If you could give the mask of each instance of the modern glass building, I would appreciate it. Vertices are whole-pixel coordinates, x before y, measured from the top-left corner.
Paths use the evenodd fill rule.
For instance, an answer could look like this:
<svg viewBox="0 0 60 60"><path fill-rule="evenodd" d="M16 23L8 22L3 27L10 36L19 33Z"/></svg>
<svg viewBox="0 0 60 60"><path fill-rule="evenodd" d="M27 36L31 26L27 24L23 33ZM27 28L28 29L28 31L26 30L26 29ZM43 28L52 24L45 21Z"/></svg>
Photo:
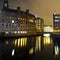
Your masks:
<svg viewBox="0 0 60 60"><path fill-rule="evenodd" d="M60 14L53 14L53 26L54 32L60 32Z"/></svg>
<svg viewBox="0 0 60 60"><path fill-rule="evenodd" d="M43 32L44 26L44 22L42 18L36 18L36 32Z"/></svg>

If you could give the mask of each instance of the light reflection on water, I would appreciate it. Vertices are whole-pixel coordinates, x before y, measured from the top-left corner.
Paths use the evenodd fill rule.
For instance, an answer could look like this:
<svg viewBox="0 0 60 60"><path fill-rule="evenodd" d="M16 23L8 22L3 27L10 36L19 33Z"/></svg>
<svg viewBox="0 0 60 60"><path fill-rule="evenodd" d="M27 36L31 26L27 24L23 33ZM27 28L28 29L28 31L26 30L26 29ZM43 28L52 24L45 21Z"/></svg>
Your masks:
<svg viewBox="0 0 60 60"><path fill-rule="evenodd" d="M37 36L35 37L27 37L29 38L25 37L24 37L12 40L12 44L16 47L20 48L24 47L29 46L28 49L30 46L29 54L33 54L34 51L36 54L37 51L41 52L42 50L42 48L44 48L48 46L48 44L50 49L50 45L54 45L52 44L53 42L50 36ZM6 41L6 44L8 44L8 41ZM35 45L34 43L35 41ZM34 38L35 38L35 39L34 40Z"/></svg>
<svg viewBox="0 0 60 60"><path fill-rule="evenodd" d="M37 56L39 53L43 55L41 56L58 56L60 52L60 47L59 49L58 43L55 43L49 34L49 36L44 36L46 35L42 36L38 36L24 37L12 39L7 39L3 41L1 41L1 42L3 49L1 49L5 51L0 54L3 56L4 56L3 58L5 58L5 56L6 53L8 54L6 56L10 57L15 56L14 58L18 56L19 56L19 59L21 55L21 57L27 55L25 54L30 55L36 54Z"/></svg>
<svg viewBox="0 0 60 60"><path fill-rule="evenodd" d="M56 55L54 56L59 55L59 48L57 44L55 47L54 45L55 54Z"/></svg>
<svg viewBox="0 0 60 60"><path fill-rule="evenodd" d="M14 46L21 47L23 47L27 45L27 38L26 37L24 38L20 38L13 40L13 42Z"/></svg>
<svg viewBox="0 0 60 60"><path fill-rule="evenodd" d="M35 52L37 51L41 51L41 36L37 36L36 39L36 41Z"/></svg>
<svg viewBox="0 0 60 60"><path fill-rule="evenodd" d="M53 42L50 36L37 36L36 39L36 50L41 51L42 49L41 50L42 44L44 46L51 45Z"/></svg>

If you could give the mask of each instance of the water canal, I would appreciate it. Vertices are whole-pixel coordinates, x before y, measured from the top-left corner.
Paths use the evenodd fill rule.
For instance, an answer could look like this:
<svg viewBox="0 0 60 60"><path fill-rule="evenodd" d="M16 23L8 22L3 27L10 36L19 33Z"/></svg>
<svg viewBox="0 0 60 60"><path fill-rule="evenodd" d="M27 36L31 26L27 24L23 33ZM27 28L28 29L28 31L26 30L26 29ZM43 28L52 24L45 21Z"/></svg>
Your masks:
<svg viewBox="0 0 60 60"><path fill-rule="evenodd" d="M60 42L59 44L60 41L58 39L54 38L48 34L44 34L43 36L39 35L40 36L33 36L23 37L17 38L13 38L5 39L7 38L3 39L0 39L0 59L3 60L8 60L6 59L13 60L19 60L21 59L24 60L22 59L27 60L41 60L39 59L44 60L55 60L55 59L59 60L60 56Z"/></svg>

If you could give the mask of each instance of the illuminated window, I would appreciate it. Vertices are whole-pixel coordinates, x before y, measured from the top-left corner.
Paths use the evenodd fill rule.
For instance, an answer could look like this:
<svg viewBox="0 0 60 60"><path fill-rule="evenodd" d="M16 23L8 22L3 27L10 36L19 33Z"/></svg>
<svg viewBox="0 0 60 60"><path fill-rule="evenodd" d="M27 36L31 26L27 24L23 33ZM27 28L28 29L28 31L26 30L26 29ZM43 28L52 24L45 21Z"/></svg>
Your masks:
<svg viewBox="0 0 60 60"><path fill-rule="evenodd" d="M27 31L24 32L27 33Z"/></svg>
<svg viewBox="0 0 60 60"><path fill-rule="evenodd" d="M7 31L4 33L9 34L9 32Z"/></svg>
<svg viewBox="0 0 60 60"><path fill-rule="evenodd" d="M12 23L14 23L14 20L12 20Z"/></svg>
<svg viewBox="0 0 60 60"><path fill-rule="evenodd" d="M55 16L55 18L60 18L60 16Z"/></svg>
<svg viewBox="0 0 60 60"><path fill-rule="evenodd" d="M17 31L16 31L13 33L17 33Z"/></svg>
<svg viewBox="0 0 60 60"><path fill-rule="evenodd" d="M59 20L55 20L55 22L59 22Z"/></svg>
<svg viewBox="0 0 60 60"><path fill-rule="evenodd" d="M20 18L20 20L26 20L24 18Z"/></svg>
<svg viewBox="0 0 60 60"><path fill-rule="evenodd" d="M33 20L31 19L28 20L31 22L33 22Z"/></svg>
<svg viewBox="0 0 60 60"><path fill-rule="evenodd" d="M17 32L20 33L20 31Z"/></svg>
<svg viewBox="0 0 60 60"><path fill-rule="evenodd" d="M22 30L21 33L23 33Z"/></svg>
<svg viewBox="0 0 60 60"><path fill-rule="evenodd" d="M20 20L20 18L17 19Z"/></svg>
<svg viewBox="0 0 60 60"><path fill-rule="evenodd" d="M20 31L20 33L27 33L27 31Z"/></svg>

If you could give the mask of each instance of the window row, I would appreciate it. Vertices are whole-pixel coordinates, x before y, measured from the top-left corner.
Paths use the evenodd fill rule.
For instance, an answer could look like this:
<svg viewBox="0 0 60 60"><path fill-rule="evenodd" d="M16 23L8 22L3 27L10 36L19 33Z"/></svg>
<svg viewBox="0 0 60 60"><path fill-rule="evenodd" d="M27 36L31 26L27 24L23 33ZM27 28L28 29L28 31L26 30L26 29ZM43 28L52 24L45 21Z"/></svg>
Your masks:
<svg viewBox="0 0 60 60"><path fill-rule="evenodd" d="M0 23L0 26L8 26L6 27L11 26L19 27L20 25L21 24L17 24L7 23Z"/></svg>

